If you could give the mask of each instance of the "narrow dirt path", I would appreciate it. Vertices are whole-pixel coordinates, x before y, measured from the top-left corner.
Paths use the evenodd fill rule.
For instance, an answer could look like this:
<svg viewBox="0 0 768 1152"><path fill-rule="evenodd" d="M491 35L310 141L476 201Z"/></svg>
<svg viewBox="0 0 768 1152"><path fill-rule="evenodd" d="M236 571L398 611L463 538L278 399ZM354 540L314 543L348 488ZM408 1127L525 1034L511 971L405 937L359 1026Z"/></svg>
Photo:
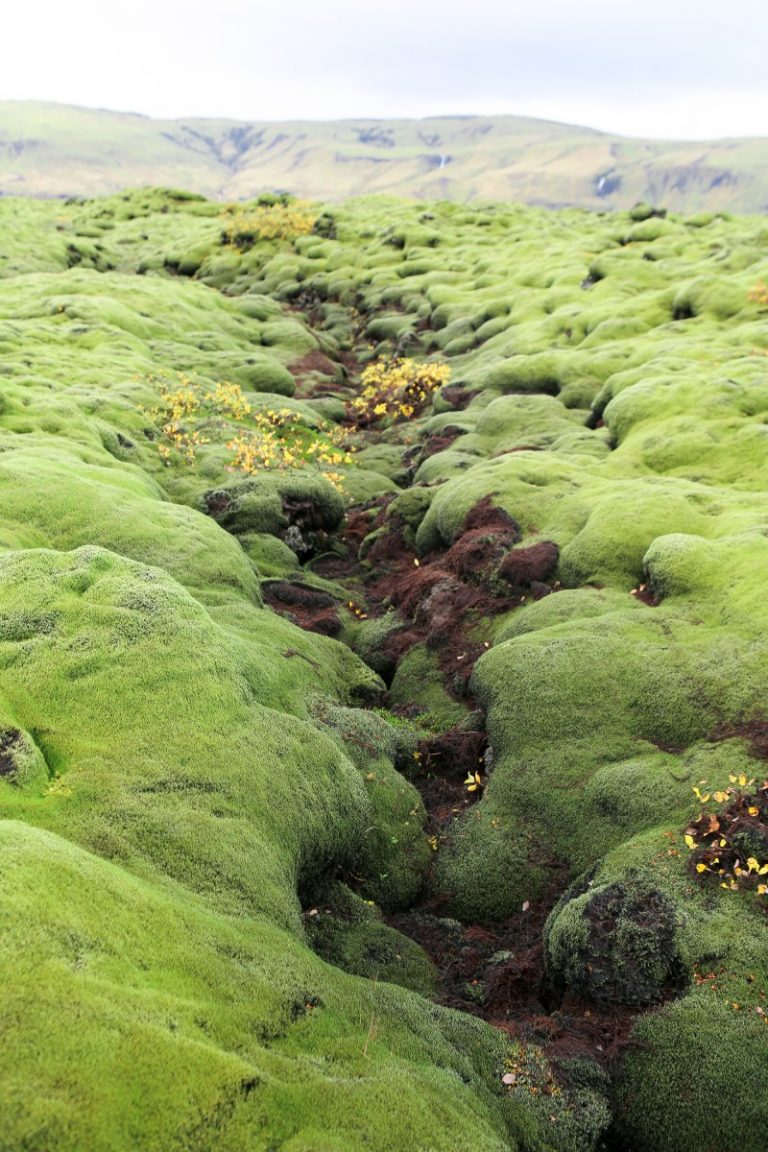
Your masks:
<svg viewBox="0 0 768 1152"><path fill-rule="evenodd" d="M418 765L408 776L421 794L428 816L427 831L440 849L453 822L482 797L482 788L469 793L465 781L476 771L484 781L487 740L483 716L470 692L471 669L487 646L472 639L471 628L480 616L505 612L533 596L549 595L557 588L544 582L557 563L557 554L542 546L517 549L519 575L506 594L494 596L470 579L517 531L517 525L502 511L483 501L467 518L464 532L450 550L421 558L417 569L396 518L384 521L389 498L371 507L352 508L339 537L348 554L312 565L316 573L339 581L367 605L368 616L376 617L395 606L405 623L386 643L394 664L416 644L425 642L437 656L448 693L469 708L469 723L445 730L420 744ZM422 946L439 974L438 1003L478 1016L523 1044L533 1043L542 1048L555 1069L577 1056L587 1056L610 1068L627 1040L636 1014L623 1008L609 1009L567 998L557 1003L546 987L543 932L547 917L569 883L567 869L554 860L550 864L551 881L544 897L499 924L460 922L449 913L447 896L436 890L429 876L420 900L411 909L386 916L387 923ZM367 553L365 565L357 557L363 536L387 523L388 529ZM418 719L416 712L402 707L393 714Z"/></svg>
<svg viewBox="0 0 768 1152"><path fill-rule="evenodd" d="M338 551L311 562L311 572L344 586L352 602L365 604L368 618L378 618L395 608L402 624L385 638L383 651L392 669L417 644L425 644L438 661L447 693L468 708L468 720L425 739L410 779L422 796L428 819L426 830L439 854L452 824L480 798L485 780L487 744L485 719L471 693L471 676L475 663L489 645L472 636L476 623L557 591L558 548L552 543L520 546L521 532L513 518L486 498L471 511L456 542L446 550L418 558L407 540L407 525L388 509L395 495L387 495L351 508L334 542ZM436 1001L481 1018L524 1045L531 1043L543 1050L558 1077L567 1084L567 1066L575 1057L588 1057L612 1072L638 1013L555 996L547 987L543 935L547 918L571 880L566 867L555 859L549 862L550 883L544 896L499 924L460 922L449 914L448 899L434 884L434 863L419 901L408 910L388 915L385 922L422 946L440 978ZM338 618L333 598L307 590L306 597L289 595L287 603L272 599L272 606L310 630L334 635ZM402 450L412 476L424 458L449 446L453 435L427 438ZM331 362L314 355L300 363L303 371L326 371ZM320 385L303 395L354 394L352 389ZM360 373L356 357L349 353L343 362L351 381ZM418 720L418 710L402 706L391 710L396 717ZM455 388L451 400L460 410L470 397ZM486 578L502 562L503 586ZM383 438L371 428L357 431L371 443ZM375 532L375 540L360 560L362 541ZM471 792L465 782L477 772L480 786Z"/></svg>

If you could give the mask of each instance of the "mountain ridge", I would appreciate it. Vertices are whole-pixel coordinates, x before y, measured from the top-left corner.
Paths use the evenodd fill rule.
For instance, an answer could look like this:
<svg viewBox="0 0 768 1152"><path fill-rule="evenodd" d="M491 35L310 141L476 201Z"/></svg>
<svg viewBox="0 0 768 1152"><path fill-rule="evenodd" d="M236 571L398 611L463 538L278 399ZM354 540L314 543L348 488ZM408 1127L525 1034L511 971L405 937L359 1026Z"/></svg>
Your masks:
<svg viewBox="0 0 768 1152"><path fill-rule="evenodd" d="M518 116L451 115L411 119L348 118L334 121L286 120L247 121L225 118L154 119L148 115L30 101L0 101L0 194L48 198L110 194L132 186L175 185L221 200L247 199L266 191L286 191L302 197L332 201L363 194L388 194L416 199L511 200L542 206L618 210L642 200L677 211L768 212L768 138L750 137L700 141L664 141L620 136L592 128Z"/></svg>

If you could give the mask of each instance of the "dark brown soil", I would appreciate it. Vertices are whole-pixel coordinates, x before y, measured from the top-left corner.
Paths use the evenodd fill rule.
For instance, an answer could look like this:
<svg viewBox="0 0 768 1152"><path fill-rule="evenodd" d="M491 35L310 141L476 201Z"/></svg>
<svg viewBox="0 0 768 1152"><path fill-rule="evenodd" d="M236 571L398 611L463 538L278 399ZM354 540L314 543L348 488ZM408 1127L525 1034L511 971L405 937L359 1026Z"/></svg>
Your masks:
<svg viewBox="0 0 768 1152"><path fill-rule="evenodd" d="M533 584L545 584L554 576L559 560L559 548L555 543L545 541L526 548L516 549L508 553L502 562L499 570L501 575L514 587L529 587Z"/></svg>
<svg viewBox="0 0 768 1152"><path fill-rule="evenodd" d="M411 773L411 780L420 792L428 814L428 832L439 838L456 818L473 804L483 794L481 789L475 794L468 792L465 783L468 776L478 772L483 777L487 738L482 713L476 712L476 727L455 727L422 743L418 750L418 768Z"/></svg>
<svg viewBox="0 0 768 1152"><path fill-rule="evenodd" d="M337 373L340 367L318 350L313 350L288 364L288 370L295 378L297 385L297 396L301 398L310 395L317 397L331 393L338 393L340 386L337 379ZM311 374L319 374L328 378L325 380L313 379Z"/></svg>
<svg viewBox="0 0 768 1152"><path fill-rule="evenodd" d="M342 584L371 619L395 608L403 622L383 640L384 655L392 669L415 644L425 644L436 656L448 693L473 705L470 673L487 646L472 637L475 624L557 590L558 545L548 541L521 548L521 526L488 496L471 509L461 531L450 545L423 557L415 554L410 526L387 511L393 497L387 495L351 510L341 531L329 541L328 550L308 562L314 572ZM460 923L447 915L447 898L429 888L418 906L388 917L388 922L421 945L432 959L440 978L439 1002L481 1017L518 1041L540 1044L556 1070L572 1057L589 1057L608 1067L625 1047L638 1010L629 1006L598 1002L572 990L555 994L544 974L543 929L548 915L567 886L569 875L561 861L549 861L550 888L543 899L524 906L504 923L493 925ZM423 742L410 776L422 796L428 815L427 831L439 852L452 824L480 798L485 781L486 738L483 715L476 711L465 724ZM273 581L264 585L265 601L307 629L335 636L340 629L340 605L331 597L299 581ZM334 382L307 385L314 395L337 390L335 367L315 352L289 366L300 382L308 373L334 374ZM412 449L410 466L450 446L461 431L450 426ZM457 385L441 389L441 397L457 412L469 403L474 393ZM359 371L353 353L341 358L351 377ZM479 785L471 794L464 781L477 773ZM768 756L768 722L764 744Z"/></svg>
<svg viewBox="0 0 768 1152"><path fill-rule="evenodd" d="M5 729L0 734L0 777L13 777L16 773L17 767L14 755L14 751L18 744L22 738L21 734L18 730L10 729Z"/></svg>
<svg viewBox="0 0 768 1152"><path fill-rule="evenodd" d="M503 574L505 560L519 537L516 533L507 529L497 530L482 527L471 529L466 529L453 545L446 557L446 566L464 580L479 584L486 584L490 582L497 570Z"/></svg>
<svg viewBox="0 0 768 1152"><path fill-rule="evenodd" d="M758 784L756 780L743 778L739 785L728 788L726 804L717 811L704 811L686 828L686 835L694 844L690 862L691 872L701 883L721 884L726 883L734 888L755 888L766 881L765 874L761 877L755 866L749 867L750 858L762 861L768 856L768 780Z"/></svg>
<svg viewBox="0 0 768 1152"><path fill-rule="evenodd" d="M768 760L768 719L764 717L757 717L737 725L724 725L717 729L709 739L714 742L719 742L727 739L740 738L747 740L750 754L757 759Z"/></svg>
<svg viewBox="0 0 768 1152"><path fill-rule="evenodd" d="M466 408L475 394L469 390L456 385L449 385L442 388L440 394L442 399L449 405L451 410L457 411Z"/></svg>
<svg viewBox="0 0 768 1152"><path fill-rule="evenodd" d="M530 598L548 594L553 588L544 582L555 573L559 552L556 545L545 541L526 549L516 549L521 533L515 520L486 497L468 512L463 531L448 549L418 559L405 540L405 524L396 517L386 518L381 511L375 525L384 529L367 552L366 596L373 612L393 606L410 625L406 634L396 632L385 641L388 656L400 658L408 647L423 641L436 654L449 692L457 698L464 698L476 659L484 652L484 645L470 639L469 632L475 623L510 610Z"/></svg>
<svg viewBox="0 0 768 1152"><path fill-rule="evenodd" d="M432 901L415 910L390 916L387 922L420 944L434 963L440 978L439 1003L481 1017L519 1042L539 1045L556 1070L573 1057L588 1057L605 1067L611 1067L625 1048L638 1011L623 1005L601 1006L570 994L553 1007L543 976L543 926L566 881L565 872L553 865L551 890L547 897L497 926L466 925L445 917L439 901Z"/></svg>
<svg viewBox="0 0 768 1152"><path fill-rule="evenodd" d="M264 602L275 611L308 631L334 637L338 635L342 627L337 601L329 594L297 581L277 580L263 583L262 588Z"/></svg>
<svg viewBox="0 0 768 1152"><path fill-rule="evenodd" d="M446 427L441 434L435 434L430 436L426 439L421 447L420 454L420 458L424 460L448 449L461 434L461 430L457 428Z"/></svg>
<svg viewBox="0 0 768 1152"><path fill-rule="evenodd" d="M644 584L640 584L637 588L633 589L631 593L635 598L650 607L656 607L661 603L662 597L648 585Z"/></svg>
<svg viewBox="0 0 768 1152"><path fill-rule="evenodd" d="M312 571L328 579L337 580L355 587L362 584L361 566L358 557L364 539L375 529L384 523L385 510L394 498L393 494L387 493L365 504L349 509L342 531L335 537L333 550L312 561ZM372 548L369 558L375 553ZM401 541L403 549L405 544Z"/></svg>
<svg viewBox="0 0 768 1152"><path fill-rule="evenodd" d="M464 531L470 531L481 528L490 529L507 530L514 534L518 541L521 537L520 528L516 521L503 509L493 505L491 495L486 495L470 510L465 519L464 526Z"/></svg>

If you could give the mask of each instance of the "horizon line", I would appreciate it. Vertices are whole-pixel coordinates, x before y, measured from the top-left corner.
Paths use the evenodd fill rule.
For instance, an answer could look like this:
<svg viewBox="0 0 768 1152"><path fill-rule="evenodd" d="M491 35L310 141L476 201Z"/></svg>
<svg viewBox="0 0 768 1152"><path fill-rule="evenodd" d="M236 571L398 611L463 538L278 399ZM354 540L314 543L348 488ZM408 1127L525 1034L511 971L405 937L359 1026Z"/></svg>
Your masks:
<svg viewBox="0 0 768 1152"><path fill-rule="evenodd" d="M390 121L401 123L422 123L435 120L518 120L567 128L613 138L673 144L679 144L734 141L768 141L768 134L720 135L699 138L679 137L668 138L649 135L617 132L585 124L512 112L499 112L433 113L421 116L413 115L348 115L336 117L266 117L262 118L196 114L173 116L162 116L131 110L73 103L29 97L0 97L0 106L11 104L41 105L87 112L133 117L159 123L182 123L192 121L221 121L236 124L339 124Z"/></svg>

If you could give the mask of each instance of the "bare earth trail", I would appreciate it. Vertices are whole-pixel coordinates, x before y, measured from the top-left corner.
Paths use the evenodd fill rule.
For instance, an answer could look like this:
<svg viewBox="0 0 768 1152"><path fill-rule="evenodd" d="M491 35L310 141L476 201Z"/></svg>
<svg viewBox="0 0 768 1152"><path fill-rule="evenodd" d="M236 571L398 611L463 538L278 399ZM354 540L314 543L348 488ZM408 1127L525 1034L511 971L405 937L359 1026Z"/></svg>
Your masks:
<svg viewBox="0 0 768 1152"><path fill-rule="evenodd" d="M407 774L423 799L428 818L426 829L438 854L453 823L481 798L490 763L484 716L473 696L470 681L476 661L489 647L476 638L478 622L558 592L561 586L554 578L558 557L557 545L542 543L507 554L507 585L491 592L482 582L483 569L521 538L516 523L486 498L467 515L463 532L451 549L419 557L403 536L404 521L386 514L394 496L387 495L351 508L325 554L306 563L309 573L340 584L348 591L348 605L365 605L367 619L380 619L396 608L401 623L384 642L390 684L400 660L416 645L425 643L438 659L446 692L468 709L467 720L424 739ZM604 1068L608 1075L617 1070L639 1011L624 1006L599 1004L552 988L545 969L544 930L548 917L569 886L568 866L554 858L546 861L550 878L544 898L524 902L516 913L499 923L460 921L447 913L448 895L435 888L433 866L417 901L409 908L386 915L386 922L423 948L439 976L436 1002L479 1017L517 1042L524 1052L528 1043L544 1053L562 1086L569 1087L568 1062L587 1059ZM307 630L335 636L341 631L337 604L331 595L296 582L279 581L265 587L265 600L277 611ZM302 385L302 373L334 369L326 357L312 353L292 366L299 384L299 394L309 399L328 393L352 399L361 365L353 353L343 359L352 387ZM422 461L449 446L455 435L427 436L412 444L406 427L393 430L402 446L404 465L411 479ZM419 707L385 701L394 719L419 723ZM389 438L375 429L356 427L352 418L349 425L365 446ZM457 412L468 399L456 388ZM354 874L339 877L354 890ZM468 790L468 781L477 773L478 787ZM600 1148L620 1148L608 1138ZM311 908L307 915L322 914L323 909ZM307 321L318 322L310 310Z"/></svg>

